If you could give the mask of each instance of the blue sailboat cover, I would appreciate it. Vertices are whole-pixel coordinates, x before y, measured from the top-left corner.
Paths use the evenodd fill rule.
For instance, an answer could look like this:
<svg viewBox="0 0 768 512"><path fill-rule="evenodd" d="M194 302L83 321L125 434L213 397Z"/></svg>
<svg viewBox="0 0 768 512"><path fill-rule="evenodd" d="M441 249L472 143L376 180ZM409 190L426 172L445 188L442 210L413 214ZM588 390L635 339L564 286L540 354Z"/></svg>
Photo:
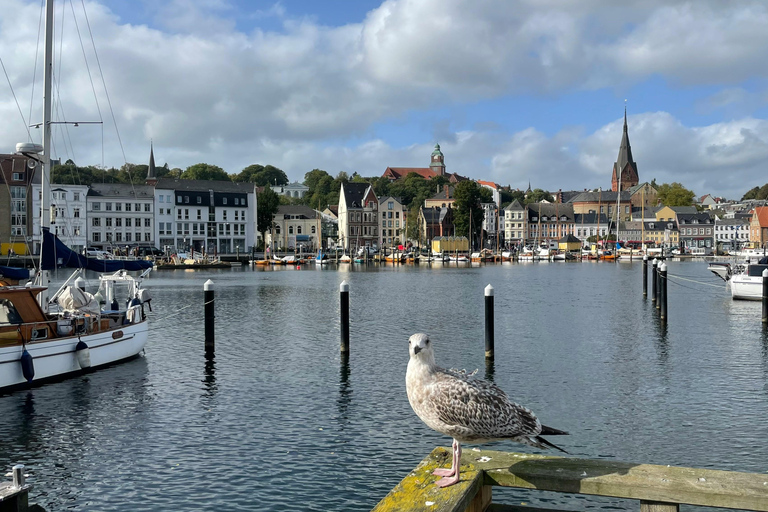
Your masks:
<svg viewBox="0 0 768 512"><path fill-rule="evenodd" d="M119 270L136 271L144 270L153 266L153 262L145 260L109 260L93 258L88 258L75 252L68 247L46 228L43 228L43 235L41 269L46 270L52 270L59 267L82 268L98 272L114 272Z"/></svg>
<svg viewBox="0 0 768 512"><path fill-rule="evenodd" d="M4 277L18 281L29 279L30 275L29 269L24 268L4 266L0 266L0 276Z"/></svg>

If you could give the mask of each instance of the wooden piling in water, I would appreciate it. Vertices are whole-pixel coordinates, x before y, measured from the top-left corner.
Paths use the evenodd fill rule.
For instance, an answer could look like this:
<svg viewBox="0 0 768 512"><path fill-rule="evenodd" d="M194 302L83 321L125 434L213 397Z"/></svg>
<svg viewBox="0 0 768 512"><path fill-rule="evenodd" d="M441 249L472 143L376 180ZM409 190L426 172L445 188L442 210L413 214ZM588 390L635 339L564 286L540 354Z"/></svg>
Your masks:
<svg viewBox="0 0 768 512"><path fill-rule="evenodd" d="M764 269L762 273L762 324L768 324L768 269Z"/></svg>
<svg viewBox="0 0 768 512"><path fill-rule="evenodd" d="M659 276L660 274L660 300L658 301L660 304L660 315L662 321L667 321L668 316L667 305L667 264L662 262L660 269Z"/></svg>
<svg viewBox="0 0 768 512"><path fill-rule="evenodd" d="M345 279L340 285L340 351L344 353L349 353L349 285Z"/></svg>
<svg viewBox="0 0 768 512"><path fill-rule="evenodd" d="M643 298L647 297L648 263L648 256L644 254L643 259Z"/></svg>
<svg viewBox="0 0 768 512"><path fill-rule="evenodd" d="M485 299L485 358L492 360L494 359L494 345L495 341L494 324L494 287L490 284L484 289Z"/></svg>
<svg viewBox="0 0 768 512"><path fill-rule="evenodd" d="M205 347L205 352L213 352L215 347L215 306L214 283L212 280L208 279L204 284L204 325Z"/></svg>

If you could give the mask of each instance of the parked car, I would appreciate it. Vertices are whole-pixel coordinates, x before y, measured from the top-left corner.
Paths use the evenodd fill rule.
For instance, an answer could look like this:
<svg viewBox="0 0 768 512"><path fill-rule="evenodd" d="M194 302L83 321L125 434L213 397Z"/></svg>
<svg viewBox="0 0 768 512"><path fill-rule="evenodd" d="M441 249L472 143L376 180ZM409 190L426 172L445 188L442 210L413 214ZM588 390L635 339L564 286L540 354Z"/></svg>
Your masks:
<svg viewBox="0 0 768 512"><path fill-rule="evenodd" d="M108 259L112 256L106 251L91 247L87 247L84 251L84 256L91 258L95 258Z"/></svg>

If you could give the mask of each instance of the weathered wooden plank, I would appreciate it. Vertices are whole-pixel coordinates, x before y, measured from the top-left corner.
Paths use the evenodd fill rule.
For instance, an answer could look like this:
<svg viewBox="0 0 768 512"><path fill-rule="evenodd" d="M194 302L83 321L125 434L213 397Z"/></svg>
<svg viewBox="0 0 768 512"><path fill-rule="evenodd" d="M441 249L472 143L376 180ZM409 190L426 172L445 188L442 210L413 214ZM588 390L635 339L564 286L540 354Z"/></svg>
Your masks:
<svg viewBox="0 0 768 512"><path fill-rule="evenodd" d="M754 510L768 512L768 475L680 467L625 463L606 460L594 460L490 451L468 451L463 461L472 463L473 469L484 471L485 484L553 491L617 497L667 503L681 503L705 506Z"/></svg>
<svg viewBox="0 0 768 512"><path fill-rule="evenodd" d="M486 510L486 512L573 512L571 511L566 511L558 509L553 509L533 507L522 505L509 505L493 503Z"/></svg>
<svg viewBox="0 0 768 512"><path fill-rule="evenodd" d="M449 467L451 460L451 450L439 447L434 450L383 499L374 507L373 512L415 512L419 511L442 512L464 512L470 510L481 512L481 508L469 509L476 497L480 493L480 502L474 502L476 508L485 495L487 499L483 506L490 502L490 486L483 492L483 474L470 462L475 452L467 453L462 459L460 482L450 487L438 488L434 483L440 478L431 474L437 467Z"/></svg>
<svg viewBox="0 0 768 512"><path fill-rule="evenodd" d="M674 503L668 503L649 501L640 501L640 512L679 512L679 505Z"/></svg>

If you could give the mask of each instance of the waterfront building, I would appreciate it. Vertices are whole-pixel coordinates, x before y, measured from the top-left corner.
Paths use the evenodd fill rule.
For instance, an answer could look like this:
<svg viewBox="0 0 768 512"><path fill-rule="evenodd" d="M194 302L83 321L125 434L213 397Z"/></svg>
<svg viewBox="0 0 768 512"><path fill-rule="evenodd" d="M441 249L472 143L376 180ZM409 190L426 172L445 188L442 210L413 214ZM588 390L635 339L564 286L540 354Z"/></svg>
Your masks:
<svg viewBox="0 0 768 512"><path fill-rule="evenodd" d="M421 228L422 239L428 242L433 239L440 237L451 237L455 236L455 229L453 215L453 209L450 207L420 207L419 220Z"/></svg>
<svg viewBox="0 0 768 512"><path fill-rule="evenodd" d="M338 205L330 205L320 213L321 219L321 232L322 248L327 249L335 246L339 237L338 218Z"/></svg>
<svg viewBox="0 0 768 512"><path fill-rule="evenodd" d="M156 181L153 200L157 211L156 239L163 251L184 252L190 250L211 254L232 254L250 252L257 239L256 232L257 204L256 186L252 183L239 183L224 181L171 179L163 178Z"/></svg>
<svg viewBox="0 0 768 512"><path fill-rule="evenodd" d="M273 230L267 234L267 244L279 250L293 250L305 252L314 251L318 248L321 242L321 215L315 210L305 205L281 205L273 218Z"/></svg>
<svg viewBox="0 0 768 512"><path fill-rule="evenodd" d="M714 227L714 237L715 245L722 250L727 251L738 250L748 244L750 232L751 219L739 218L722 218L716 217Z"/></svg>
<svg viewBox="0 0 768 512"><path fill-rule="evenodd" d="M768 207L764 206L759 206L754 208L751 219L750 226L750 241L752 244L753 248L764 248L768 242Z"/></svg>
<svg viewBox="0 0 768 512"><path fill-rule="evenodd" d="M605 214L612 224L616 221L617 217L620 222L630 221L632 216L632 194L628 189L621 192L597 190L599 191L584 192L572 198L569 204L573 206L574 213L584 214L587 213L596 213Z"/></svg>
<svg viewBox="0 0 768 512"><path fill-rule="evenodd" d="M87 245L111 251L117 248L123 249L127 246L140 245L155 246L154 191L153 186L116 183L91 184L86 198L87 224Z"/></svg>
<svg viewBox="0 0 768 512"><path fill-rule="evenodd" d="M711 253L713 249L714 222L708 213L700 213L677 213L677 225L679 233L679 246L689 252L696 250L705 254Z"/></svg>
<svg viewBox="0 0 768 512"><path fill-rule="evenodd" d="M342 183L340 194L338 210L339 232L339 243L346 251L355 252L360 247L371 247L379 241L378 216L379 203L376 195L371 185L367 183L349 183Z"/></svg>
<svg viewBox="0 0 768 512"><path fill-rule="evenodd" d="M492 201L498 206L502 205L501 204L500 186L493 182L485 181L481 180L477 180L477 183L482 187L487 189L491 191L492 197Z"/></svg>
<svg viewBox="0 0 768 512"><path fill-rule="evenodd" d="M573 206L569 204L551 203L539 202L526 205L528 222L526 243L531 244L540 244L545 243L549 246L556 246L557 241L568 234L574 234L575 226L575 220Z"/></svg>
<svg viewBox="0 0 768 512"><path fill-rule="evenodd" d="M50 230L64 243L75 252L81 253L88 244L87 233L87 198L89 187L85 185L66 185L52 184L48 189L50 193L50 206L51 210L50 223ZM39 253L42 237L39 215L33 215L32 220L33 225L32 242L35 253ZM33 211L40 211L42 200L41 183L33 183L32 188Z"/></svg>
<svg viewBox="0 0 768 512"><path fill-rule="evenodd" d="M521 205L519 201L516 199L504 209L504 239L507 246L517 245L526 239L527 213L527 209Z"/></svg>
<svg viewBox="0 0 768 512"><path fill-rule="evenodd" d="M424 207L427 208L435 207L442 208L452 206L455 201L454 195L454 187L446 184L433 197L425 199Z"/></svg>
<svg viewBox="0 0 768 512"><path fill-rule="evenodd" d="M650 183L644 182L628 188L627 190L630 195L630 202L633 209L638 209L646 211L656 207L658 200L658 191Z"/></svg>
<svg viewBox="0 0 768 512"><path fill-rule="evenodd" d="M381 225L378 246L382 246L391 247L405 242L405 220L407 211L399 198L391 197L379 198L378 208Z"/></svg>
<svg viewBox="0 0 768 512"><path fill-rule="evenodd" d="M656 246L661 246L674 247L678 246L678 231L676 221L658 221L654 219L646 219L644 220L633 220L622 224L619 233L619 240L627 242L636 242L645 244L650 243Z"/></svg>
<svg viewBox="0 0 768 512"><path fill-rule="evenodd" d="M504 233L499 233L499 223L497 203L492 202L490 203L481 203L481 208L483 209L484 215L482 225L486 237L492 241L492 245L496 245L497 236L500 235L503 242Z"/></svg>
<svg viewBox="0 0 768 512"><path fill-rule="evenodd" d="M608 217L604 214L600 214L593 212L588 213L574 213L574 235L581 241L583 245L588 245L588 238L599 235L601 239L605 239L608 235L609 227Z"/></svg>
<svg viewBox="0 0 768 512"><path fill-rule="evenodd" d="M297 182L284 185L279 185L271 186L271 188L276 194L284 196L295 199L303 198L309 190L307 186Z"/></svg>
<svg viewBox="0 0 768 512"><path fill-rule="evenodd" d="M625 107L623 133L618 155L617 160L613 165L612 180L612 191L617 192L626 190L637 185L639 181L637 166L633 159L628 135L627 116Z"/></svg>
<svg viewBox="0 0 768 512"><path fill-rule="evenodd" d="M0 178L4 182L0 188L0 253L7 255L9 250L13 250L15 254L23 255L33 253L32 238L33 226L32 218L39 218L39 211L34 210L29 193L33 180L40 181L39 172L36 172L37 166L35 161L24 156L12 154L2 154L0 158ZM39 253L39 248L34 253Z"/></svg>

